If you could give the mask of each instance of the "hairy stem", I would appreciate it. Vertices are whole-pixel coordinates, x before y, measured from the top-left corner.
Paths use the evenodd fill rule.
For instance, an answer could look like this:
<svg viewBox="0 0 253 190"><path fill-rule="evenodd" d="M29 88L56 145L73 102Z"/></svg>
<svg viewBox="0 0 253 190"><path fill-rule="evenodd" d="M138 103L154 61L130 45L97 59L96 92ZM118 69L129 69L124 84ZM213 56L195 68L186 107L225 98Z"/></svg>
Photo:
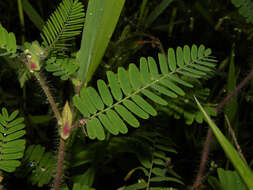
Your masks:
<svg viewBox="0 0 253 190"><path fill-rule="evenodd" d="M48 87L46 84L46 81L36 72L34 72L34 75L39 82L42 88L48 99L52 109L57 119L58 126L60 126L62 121L61 115L56 104ZM61 138L58 152L57 167L55 179L54 178L53 190L59 190L60 185L61 181L62 171L64 156L64 151L65 141Z"/></svg>
<svg viewBox="0 0 253 190"><path fill-rule="evenodd" d="M199 187L199 186L201 182L205 167L208 156L209 150L210 145L212 137L212 131L209 127L205 141L204 147L202 153L201 157L201 161L198 173L192 189L194 189L198 187Z"/></svg>
<svg viewBox="0 0 253 190"><path fill-rule="evenodd" d="M64 150L65 142L61 137L60 142L60 144L58 154L57 168L56 173L55 180L54 178L53 190L59 190L60 185L61 181L61 176L63 163L64 157Z"/></svg>
<svg viewBox="0 0 253 190"><path fill-rule="evenodd" d="M48 99L52 109L54 113L57 120L58 124L60 124L62 120L61 117L61 115L56 104L48 87L44 79L38 74L40 73L34 72L34 75L38 81L42 88Z"/></svg>
<svg viewBox="0 0 253 190"><path fill-rule="evenodd" d="M62 121L61 115L52 95L50 91L48 86L47 86L46 82L43 77L38 73L40 72L33 72L34 75L38 81L40 85L47 97L49 101L51 107L56 117L58 126L60 126ZM64 157L64 150L65 142L61 137L60 142L58 155L57 166L56 175L54 180L53 189L55 190L59 190L60 184L61 183L62 169ZM24 58L18 57L19 60L23 62L26 66L28 65L26 61L26 60L22 59Z"/></svg>
<svg viewBox="0 0 253 190"><path fill-rule="evenodd" d="M198 187L201 183L201 181L206 163L209 151L209 149L212 137L212 132L211 128L209 128L207 134L203 150L203 154L202 152L200 167L196 178L193 187L193 189L198 188ZM253 69L238 86L222 101L221 101L215 109L216 113L218 113L221 108L237 93L238 93L243 86L253 77Z"/></svg>

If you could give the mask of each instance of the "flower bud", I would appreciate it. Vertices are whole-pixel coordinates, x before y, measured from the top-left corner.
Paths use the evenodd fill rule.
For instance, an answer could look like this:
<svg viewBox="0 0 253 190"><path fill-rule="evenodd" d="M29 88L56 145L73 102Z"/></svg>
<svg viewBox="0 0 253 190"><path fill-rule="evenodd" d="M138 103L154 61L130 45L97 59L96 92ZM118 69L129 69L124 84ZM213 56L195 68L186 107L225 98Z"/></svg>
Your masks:
<svg viewBox="0 0 253 190"><path fill-rule="evenodd" d="M62 125L60 129L60 133L61 137L65 140L69 137L71 129L72 123L72 114L69 106L68 101L67 101L62 112Z"/></svg>

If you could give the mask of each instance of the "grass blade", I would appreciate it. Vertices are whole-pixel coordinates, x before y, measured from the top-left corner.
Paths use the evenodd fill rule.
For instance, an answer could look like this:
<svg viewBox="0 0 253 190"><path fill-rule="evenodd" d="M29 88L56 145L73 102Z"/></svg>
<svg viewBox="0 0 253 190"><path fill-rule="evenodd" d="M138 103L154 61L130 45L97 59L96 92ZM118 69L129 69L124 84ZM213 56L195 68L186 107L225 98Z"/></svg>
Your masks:
<svg viewBox="0 0 253 190"><path fill-rule="evenodd" d="M88 8L86 15L86 20L83 32L80 51L80 68L78 74L78 78L82 84L87 83L91 78L96 69L101 61L104 54L109 41L115 28L122 9L124 4L125 0L104 0L102 1L89 1Z"/></svg>

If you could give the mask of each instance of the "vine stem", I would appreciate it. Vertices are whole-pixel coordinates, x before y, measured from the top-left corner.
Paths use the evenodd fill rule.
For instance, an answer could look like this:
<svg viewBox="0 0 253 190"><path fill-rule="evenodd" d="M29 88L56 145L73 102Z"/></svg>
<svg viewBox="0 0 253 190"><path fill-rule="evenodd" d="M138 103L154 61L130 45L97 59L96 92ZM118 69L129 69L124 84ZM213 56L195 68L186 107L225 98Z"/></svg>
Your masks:
<svg viewBox="0 0 253 190"><path fill-rule="evenodd" d="M60 145L59 147L58 156L57 167L56 174L53 186L53 190L59 190L60 185L61 181L62 165L63 167L64 153L65 142L61 137L60 141Z"/></svg>
<svg viewBox="0 0 253 190"><path fill-rule="evenodd" d="M207 133L205 142L201 157L201 161L198 173L193 186L192 189L198 188L201 183L201 181L205 167L209 152L209 148L211 143L212 136L212 132L211 128L209 128ZM237 93L239 92L241 88L245 86L245 85L253 76L253 70L252 70L237 87L222 101L221 101L215 109L216 113L218 113L221 108Z"/></svg>

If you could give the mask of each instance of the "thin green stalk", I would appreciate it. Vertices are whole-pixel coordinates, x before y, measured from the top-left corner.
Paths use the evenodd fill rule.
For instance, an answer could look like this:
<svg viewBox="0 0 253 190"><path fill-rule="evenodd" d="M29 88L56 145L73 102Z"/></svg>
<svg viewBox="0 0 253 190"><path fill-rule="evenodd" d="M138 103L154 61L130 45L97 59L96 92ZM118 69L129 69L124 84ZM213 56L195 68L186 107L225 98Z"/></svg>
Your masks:
<svg viewBox="0 0 253 190"><path fill-rule="evenodd" d="M149 190L150 189L149 185L150 187L150 181L152 173L153 163L153 154L152 156L152 160L150 169L148 179L147 185L147 189L145 190Z"/></svg>
<svg viewBox="0 0 253 190"><path fill-rule="evenodd" d="M25 38L24 34L25 30L24 14L23 10L22 1L23 0L17 0L18 8L20 22L21 28L21 44L24 44Z"/></svg>
<svg viewBox="0 0 253 190"><path fill-rule="evenodd" d="M177 12L177 8L173 8L169 24L169 32L168 33L170 38L172 35L175 24L175 21Z"/></svg>

